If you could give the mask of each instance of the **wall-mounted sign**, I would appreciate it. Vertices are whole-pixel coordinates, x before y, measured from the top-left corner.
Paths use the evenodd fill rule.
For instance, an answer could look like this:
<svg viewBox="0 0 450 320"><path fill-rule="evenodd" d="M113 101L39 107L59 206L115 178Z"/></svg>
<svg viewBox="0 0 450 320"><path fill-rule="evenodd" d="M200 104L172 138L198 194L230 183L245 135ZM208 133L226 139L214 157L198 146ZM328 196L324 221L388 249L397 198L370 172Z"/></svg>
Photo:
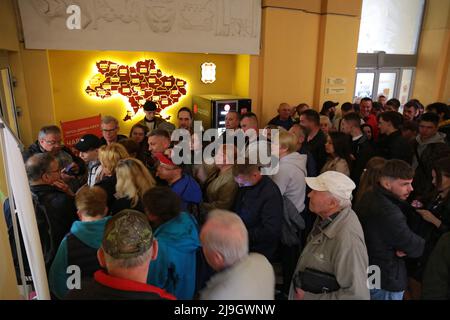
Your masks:
<svg viewBox="0 0 450 320"><path fill-rule="evenodd" d="M214 83L216 79L216 66L214 63L210 62L211 63L206 62L201 65L201 69L202 73L201 81L206 84Z"/></svg>
<svg viewBox="0 0 450 320"><path fill-rule="evenodd" d="M93 134L99 137L103 136L102 135L101 126L101 115L97 115L97 116L81 119L74 120L60 123L64 139L64 145L70 148L77 154L79 153L73 147L79 140L83 136L86 134Z"/></svg>
<svg viewBox="0 0 450 320"><path fill-rule="evenodd" d="M158 107L157 112L158 112L178 102L181 96L186 95L186 81L171 75L169 76L163 74L161 70L156 68L156 63L152 60L139 61L134 66L120 65L112 61L103 60L96 63L98 73L91 78L85 92L91 96L105 99L117 94L127 97L133 112L127 113L123 120L130 120L146 102L148 100L154 101Z"/></svg>
<svg viewBox="0 0 450 320"><path fill-rule="evenodd" d="M347 79L346 78L336 77L330 77L328 78L327 79L327 84L330 85L345 85L347 83Z"/></svg>
<svg viewBox="0 0 450 320"><path fill-rule="evenodd" d="M333 88L326 88L326 94L345 94L346 92L346 88L344 87L335 87Z"/></svg>

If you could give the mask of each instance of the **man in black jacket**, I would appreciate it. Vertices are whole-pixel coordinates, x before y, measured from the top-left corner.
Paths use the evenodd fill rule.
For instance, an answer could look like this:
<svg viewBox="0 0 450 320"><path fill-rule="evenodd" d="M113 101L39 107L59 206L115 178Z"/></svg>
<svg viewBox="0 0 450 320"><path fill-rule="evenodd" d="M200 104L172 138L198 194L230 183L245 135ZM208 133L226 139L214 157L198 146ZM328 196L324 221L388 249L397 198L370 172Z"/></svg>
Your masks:
<svg viewBox="0 0 450 320"><path fill-rule="evenodd" d="M268 176L263 176L259 170L258 165L247 164L233 166L233 174L239 186L239 190L235 200L234 210L242 219L248 231L250 252L257 252L263 254L269 261L273 259L281 238L281 229L283 214L283 199L278 187Z"/></svg>
<svg viewBox="0 0 450 320"><path fill-rule="evenodd" d="M67 183L68 183L74 192L86 181L83 180L86 172L86 166L83 160L72 153L70 149L62 145L61 129L53 124L49 126L45 126L41 128L38 134L38 139L26 150L22 154L25 163L32 155L43 153L49 153L57 159L61 170L61 178Z"/></svg>
<svg viewBox="0 0 450 320"><path fill-rule="evenodd" d="M68 186L61 180L59 163L51 154L47 153L42 154L37 154L28 159L26 163L26 170L30 185L31 193L36 197L39 204L45 208L45 212L50 228L50 236L52 249L55 252L63 238L70 230L71 225L77 218L75 205L73 195Z"/></svg>
<svg viewBox="0 0 450 320"><path fill-rule="evenodd" d="M367 162L374 156L374 152L373 148L368 139L363 133L360 126L361 120L359 114L353 112L345 115L342 121L341 126L341 131L351 136L352 138L352 153L354 157L353 165L351 171L351 178L355 183L357 187L359 184L360 178L363 172L366 167Z"/></svg>
<svg viewBox="0 0 450 320"><path fill-rule="evenodd" d="M150 134L153 130L160 129L167 130L171 134L175 128L175 126L165 120L159 115L158 111L158 107L155 102L149 100L144 103L143 109L146 116L138 123L148 128Z"/></svg>
<svg viewBox="0 0 450 320"><path fill-rule="evenodd" d="M124 135L118 133L120 129L119 125L119 121L115 118L111 116L103 116L101 120L101 128L103 137L101 139L101 145L108 145L112 143L116 143L122 140L129 138Z"/></svg>
<svg viewBox="0 0 450 320"><path fill-rule="evenodd" d="M432 196L434 189L432 182L432 165L439 159L446 157L450 155L450 148L446 143L445 134L438 132L439 126L439 115L432 113L424 113L419 120L419 133L414 142L414 155L412 163L415 173L413 184L415 190L413 193L412 198L427 204Z"/></svg>
<svg viewBox="0 0 450 320"><path fill-rule="evenodd" d="M403 120L401 115L394 111L388 111L380 114L379 123L380 134L382 134L379 139L378 146L378 154L388 160L395 159L399 159L411 164L413 153L411 146L408 142L402 135L401 131L399 130Z"/></svg>
<svg viewBox="0 0 450 320"><path fill-rule="evenodd" d="M402 300L404 291L407 287L407 271L403 257L407 256L412 258L421 256L424 250L425 240L411 231L407 224L407 220L400 207L408 197L412 190L411 182L415 172L404 160L388 160L380 174L379 186L366 193L358 204L355 210L359 216L364 232L369 258L369 265L379 266L381 273L381 287L371 289L371 300Z"/></svg>
<svg viewBox="0 0 450 320"><path fill-rule="evenodd" d="M306 150L312 154L317 165L317 169L320 173L320 171L326 162L327 158L327 154L325 150L325 145L327 140L325 135L320 128L320 116L318 112L311 109L303 111L300 115L300 124L306 128L308 136L304 144Z"/></svg>

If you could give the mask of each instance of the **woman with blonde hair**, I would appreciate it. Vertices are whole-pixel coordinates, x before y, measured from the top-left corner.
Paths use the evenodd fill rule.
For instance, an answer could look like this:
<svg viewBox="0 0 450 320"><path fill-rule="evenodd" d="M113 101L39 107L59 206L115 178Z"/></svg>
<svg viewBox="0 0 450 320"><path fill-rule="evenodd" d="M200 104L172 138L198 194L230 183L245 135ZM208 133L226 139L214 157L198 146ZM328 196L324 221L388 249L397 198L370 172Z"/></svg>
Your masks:
<svg viewBox="0 0 450 320"><path fill-rule="evenodd" d="M334 131L333 130L332 124L329 117L324 115L320 115L320 125L321 129L326 135L330 133L330 131Z"/></svg>
<svg viewBox="0 0 450 320"><path fill-rule="evenodd" d="M116 169L118 162L122 159L128 158L129 155L124 146L118 143L111 143L111 144L102 146L99 150L98 158L102 166L102 179L95 185L102 188L106 191L107 195L107 205L110 210L115 199L117 178L116 180Z"/></svg>
<svg viewBox="0 0 450 320"><path fill-rule="evenodd" d="M298 138L294 133L286 131L280 131L278 145L273 140L272 147L278 148L279 162L279 168L278 172L270 177L278 187L283 197L282 228L281 245L280 249L283 278L283 293L288 294L292 277L301 251L301 245L302 231L305 227L304 217L306 189L305 177L307 176L307 171L306 167L307 161L307 156L298 153ZM272 152L277 150L273 148Z"/></svg>
<svg viewBox="0 0 450 320"><path fill-rule="evenodd" d="M374 188L378 184L380 177L380 173L386 162L386 159L379 157L373 157L368 161L365 169L361 176L355 200L355 205L360 201L363 195Z"/></svg>
<svg viewBox="0 0 450 320"><path fill-rule="evenodd" d="M144 212L144 208L142 202L142 198L145 193L156 185L155 179L152 176L148 170L140 160L133 158L127 158L119 161L116 168L116 176L117 180L116 187L116 199L112 205L111 212L113 215L124 209L133 209Z"/></svg>

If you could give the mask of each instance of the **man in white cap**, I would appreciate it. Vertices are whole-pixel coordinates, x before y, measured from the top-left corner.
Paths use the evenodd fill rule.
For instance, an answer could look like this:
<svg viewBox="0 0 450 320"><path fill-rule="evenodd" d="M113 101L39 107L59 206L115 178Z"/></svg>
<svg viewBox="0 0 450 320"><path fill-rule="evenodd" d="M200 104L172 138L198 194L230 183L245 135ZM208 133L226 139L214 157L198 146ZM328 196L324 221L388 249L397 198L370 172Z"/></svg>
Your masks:
<svg viewBox="0 0 450 320"><path fill-rule="evenodd" d="M318 217L308 238L308 242L299 259L290 290L289 298L299 300L307 299L311 300L361 299L367 300L370 298L367 280L368 257L362 228L358 219L351 207L352 192L355 187L354 182L342 173L331 171L327 171L314 178L305 178L307 184L312 190L309 194L310 202L309 207Z"/></svg>

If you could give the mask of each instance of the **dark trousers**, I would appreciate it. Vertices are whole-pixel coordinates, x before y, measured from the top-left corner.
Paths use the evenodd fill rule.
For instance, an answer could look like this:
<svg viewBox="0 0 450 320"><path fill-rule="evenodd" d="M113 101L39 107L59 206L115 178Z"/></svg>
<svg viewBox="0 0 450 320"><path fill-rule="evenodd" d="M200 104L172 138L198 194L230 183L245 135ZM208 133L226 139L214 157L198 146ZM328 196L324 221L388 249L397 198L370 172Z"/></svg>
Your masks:
<svg viewBox="0 0 450 320"><path fill-rule="evenodd" d="M296 266L300 255L301 249L301 245L287 246L282 244L280 249L281 253L281 259L283 279L283 287L282 292L288 296L290 287Z"/></svg>

